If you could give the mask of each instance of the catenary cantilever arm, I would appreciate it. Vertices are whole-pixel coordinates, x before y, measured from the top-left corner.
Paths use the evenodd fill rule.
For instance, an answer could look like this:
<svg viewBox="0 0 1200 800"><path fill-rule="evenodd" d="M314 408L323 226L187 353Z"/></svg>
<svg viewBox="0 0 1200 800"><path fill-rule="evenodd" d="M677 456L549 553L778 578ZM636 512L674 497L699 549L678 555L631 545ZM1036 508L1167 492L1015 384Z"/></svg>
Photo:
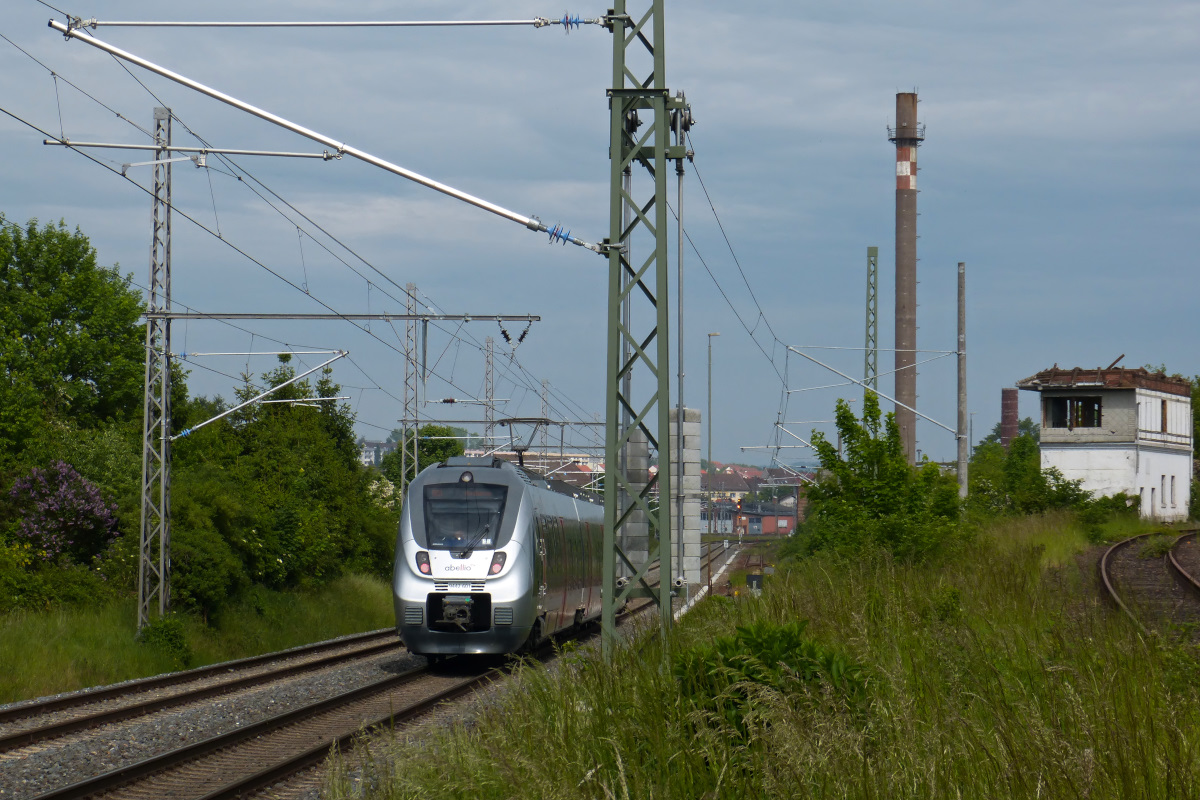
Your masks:
<svg viewBox="0 0 1200 800"><path fill-rule="evenodd" d="M56 20L50 20L48 26L63 33L65 39L76 39L121 59L283 128L334 149L337 153L347 155L512 221L520 223L534 231L548 233L551 241L569 242L596 252L602 252L600 245L587 242L571 235L559 226L548 226L536 217L522 215L399 166L235 98L93 37L86 35Z"/></svg>

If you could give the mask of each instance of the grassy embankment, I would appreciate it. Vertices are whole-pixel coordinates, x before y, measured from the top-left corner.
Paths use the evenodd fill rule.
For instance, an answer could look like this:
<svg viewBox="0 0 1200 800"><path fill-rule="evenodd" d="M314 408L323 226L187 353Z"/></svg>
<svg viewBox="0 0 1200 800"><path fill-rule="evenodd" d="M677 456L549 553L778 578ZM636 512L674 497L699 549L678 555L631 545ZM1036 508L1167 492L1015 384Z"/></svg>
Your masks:
<svg viewBox="0 0 1200 800"><path fill-rule="evenodd" d="M194 617L177 617L167 626L156 626L157 633L149 643L135 640L136 604L132 599L89 608L68 608L39 612L16 612L0 617L0 703L15 701L264 653L357 632L393 626L394 621L389 584L377 578L354 575L342 577L316 591L260 592L231 604L208 627Z"/></svg>
<svg viewBox="0 0 1200 800"><path fill-rule="evenodd" d="M686 697L657 649L619 651L612 669L572 652L557 669L524 668L506 694L483 710L473 726L444 729L415 744L377 743L336 761L329 792L333 797L410 798L749 798L776 797L850 798L1111 798L1200 796L1200 666L1194 650L1164 637L1141 638L1128 621L1099 604L1090 567L1076 562L1087 541L1068 515L998 523L961 554L937 564L902 565L882 555L855 562L815 556L778 572L761 598L708 599L675 630L675 653L695 652L751 623L808 620L807 637L863 667L862 692L843 691L852 680L805 679L799 672L772 682L733 684L716 706Z"/></svg>

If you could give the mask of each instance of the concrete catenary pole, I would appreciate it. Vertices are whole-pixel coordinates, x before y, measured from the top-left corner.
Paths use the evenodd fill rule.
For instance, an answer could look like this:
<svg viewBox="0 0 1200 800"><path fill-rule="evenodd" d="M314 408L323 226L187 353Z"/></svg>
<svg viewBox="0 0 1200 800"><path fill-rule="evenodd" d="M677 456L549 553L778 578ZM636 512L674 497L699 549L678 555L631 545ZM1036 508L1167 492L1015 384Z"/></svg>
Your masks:
<svg viewBox="0 0 1200 800"><path fill-rule="evenodd" d="M889 140L896 144L895 258L895 396L901 405L897 405L895 412L907 460L914 465L916 461L916 416L911 409L917 406L916 376L917 198L917 150L924 138L924 127L917 120L918 96L914 92L896 94L896 127L889 129Z"/></svg>
<svg viewBox="0 0 1200 800"><path fill-rule="evenodd" d="M958 262L958 341L957 346L958 368L958 395L957 446L959 497L965 499L968 494L968 455L969 451L967 398L966 317L965 262Z"/></svg>
<svg viewBox="0 0 1200 800"><path fill-rule="evenodd" d="M707 440L708 450L707 487L707 505L708 531L711 547L711 539L714 532L713 520L715 511L713 501L713 480L715 475L712 463L712 342L713 336L719 336L721 332L711 332L707 334L708 340L708 433ZM711 593L711 560L710 558L707 575L707 588Z"/></svg>

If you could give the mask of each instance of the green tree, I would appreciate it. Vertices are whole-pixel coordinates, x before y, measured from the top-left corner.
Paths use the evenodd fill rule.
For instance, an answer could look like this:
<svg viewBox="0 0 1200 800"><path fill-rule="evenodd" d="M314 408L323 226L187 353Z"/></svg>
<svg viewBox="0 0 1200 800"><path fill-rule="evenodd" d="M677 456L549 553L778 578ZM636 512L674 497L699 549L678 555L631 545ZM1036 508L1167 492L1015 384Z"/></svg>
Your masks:
<svg viewBox="0 0 1200 800"><path fill-rule="evenodd" d="M395 514L371 499L370 486L375 473L359 465L350 408L331 402L256 404L205 427L176 443L174 523L181 546L181 602L205 613L215 612L224 598L255 582L272 588L320 584L350 569L383 575L389 568L395 532ZM261 377L269 385L282 387L270 399L293 400L315 396L335 397L340 390L327 369L314 386L305 380L282 386L296 374L285 355L278 366ZM200 421L225 404L202 399L186 404L184 412ZM261 391L247 384L237 391L240 401Z"/></svg>
<svg viewBox="0 0 1200 800"><path fill-rule="evenodd" d="M107 420L135 419L140 414L144 361L144 329L138 324L143 305L140 294L130 287L130 277L121 277L116 267L98 267L95 250L81 231L69 232L63 223L41 227L32 219L25 228L0 225L0 372L0 463L17 458L40 428L55 418L68 418L81 428L95 427Z"/></svg>
<svg viewBox="0 0 1200 800"><path fill-rule="evenodd" d="M1031 417L1026 417L1019 420L1018 425L1018 436L1022 436L1030 438L1035 444L1040 442L1040 424L1034 422ZM1000 444L1001 438L1001 423L997 422L991 432L980 441L978 446L990 443Z"/></svg>
<svg viewBox="0 0 1200 800"><path fill-rule="evenodd" d="M971 458L969 473L969 506L973 511L986 514L1007 513L1027 514L1040 513L1053 508L1081 508L1090 495L1081 489L1081 481L1066 481L1059 470L1053 468L1041 470L1039 445L1032 436L1022 435L1012 440L1007 450L998 441L981 443Z"/></svg>
<svg viewBox="0 0 1200 800"><path fill-rule="evenodd" d="M844 456L819 432L814 431L812 441L822 466L821 480L808 490L807 549L855 550L867 546L880 546L903 558L919 557L940 549L961 535L956 481L930 462L916 468L907 464L894 414L882 417L876 394L868 392L863 404L863 416L860 423L844 400L837 401L836 423L842 441Z"/></svg>
<svg viewBox="0 0 1200 800"><path fill-rule="evenodd" d="M440 463L453 456L462 456L465 452L464 441L455 437L465 435L460 429L441 425L429 424L419 428L418 449L419 472L432 465ZM399 448L385 456L381 461L380 469L389 480L398 486L402 481L402 471L401 467L402 455ZM410 452L413 433L410 430L407 445ZM410 465L410 478L412 477Z"/></svg>

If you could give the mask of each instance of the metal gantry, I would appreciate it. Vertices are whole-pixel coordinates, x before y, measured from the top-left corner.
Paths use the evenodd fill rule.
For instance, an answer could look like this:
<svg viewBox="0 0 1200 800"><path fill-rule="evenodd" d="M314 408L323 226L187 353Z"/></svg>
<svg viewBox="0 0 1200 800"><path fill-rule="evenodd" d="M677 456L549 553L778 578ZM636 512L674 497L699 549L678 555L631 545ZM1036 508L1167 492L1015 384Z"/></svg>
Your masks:
<svg viewBox="0 0 1200 800"><path fill-rule="evenodd" d="M878 367L878 246L869 246L867 254L866 328L864 366L864 385L872 390L877 390Z"/></svg>
<svg viewBox="0 0 1200 800"><path fill-rule="evenodd" d="M671 98L665 76L664 0L641 3L640 13L632 14L626 0L617 0L608 18L614 38L612 87L608 92L610 107L610 236L605 242L609 265L605 474L605 515L603 576L602 651L610 659L616 641L616 611L632 596L652 597L658 602L663 633L669 631L671 619L671 587L670 504L654 497L670 487L671 459L667 451L670 402L668 217L667 192L669 158L683 158L682 147L670 145L670 113L685 106L683 98ZM644 564L633 563L621 547L623 529L637 511L643 512L651 527L650 549ZM658 474L642 483L621 454L639 430L658 459ZM636 198L623 180L626 170L644 171L650 180L636 183L647 188ZM657 589L646 580L647 569L657 557L662 578ZM623 564L631 577L618 583L619 564ZM642 114L650 117L644 131L639 130ZM633 305L627 317L622 312L627 300ZM632 260L635 238L640 261Z"/></svg>
<svg viewBox="0 0 1200 800"><path fill-rule="evenodd" d="M170 321L169 315L171 308L171 166L168 160L171 141L171 110L159 107L154 109L156 156L153 177L152 235L145 348L145 369L138 588L139 600L137 626L140 631L155 615L165 615L170 599L170 419Z"/></svg>
<svg viewBox="0 0 1200 800"><path fill-rule="evenodd" d="M409 437L409 421L413 421L415 428L419 409L417 394L418 388L417 353L416 284L411 282L406 284L406 305L408 314L415 315L406 321L404 381L404 410L400 448L401 454L401 484L399 488L402 497L404 497L411 467L413 478L419 471L418 442L419 430L414 429Z"/></svg>
<svg viewBox="0 0 1200 800"><path fill-rule="evenodd" d="M484 450L491 449L495 428L494 365L494 337L488 336L485 340L485 417Z"/></svg>

